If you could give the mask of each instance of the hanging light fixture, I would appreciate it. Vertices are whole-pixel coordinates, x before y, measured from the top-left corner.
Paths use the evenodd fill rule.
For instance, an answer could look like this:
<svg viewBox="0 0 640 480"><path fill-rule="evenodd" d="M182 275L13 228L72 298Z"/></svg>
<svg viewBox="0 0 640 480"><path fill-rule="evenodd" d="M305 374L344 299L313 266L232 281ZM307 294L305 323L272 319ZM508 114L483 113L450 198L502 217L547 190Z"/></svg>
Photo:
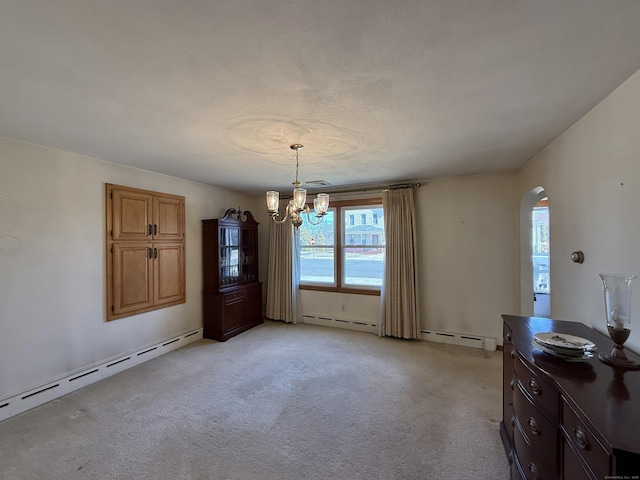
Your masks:
<svg viewBox="0 0 640 480"><path fill-rule="evenodd" d="M293 198L288 201L284 217L278 220L279 214L279 192L275 191L270 191L266 192L266 196L267 208L274 222L279 223L285 222L287 218L291 218L292 223L297 229L303 222L301 214L305 213L309 222L314 225L319 224L327 212L329 204L329 195L325 193L320 193L314 200L314 208L316 221L314 222L309 215L310 211L309 207L306 203L306 189L300 188L300 183L298 180L298 160L299 152L304 146L300 144L293 144L289 147L296 152L296 174L293 192Z"/></svg>

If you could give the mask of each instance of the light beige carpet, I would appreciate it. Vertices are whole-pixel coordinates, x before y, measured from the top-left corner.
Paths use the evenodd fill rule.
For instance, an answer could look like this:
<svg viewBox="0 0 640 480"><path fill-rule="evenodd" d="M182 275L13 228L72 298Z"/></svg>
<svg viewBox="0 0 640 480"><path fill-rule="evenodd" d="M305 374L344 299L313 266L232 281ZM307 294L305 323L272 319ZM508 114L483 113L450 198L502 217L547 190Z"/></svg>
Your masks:
<svg viewBox="0 0 640 480"><path fill-rule="evenodd" d="M498 431L501 414L501 353L432 343L381 338L371 334L309 325L290 325L269 321L224 343L202 340L0 423L0 478L5 480L90 479L226 479L230 480L383 479L508 479L508 464Z"/></svg>

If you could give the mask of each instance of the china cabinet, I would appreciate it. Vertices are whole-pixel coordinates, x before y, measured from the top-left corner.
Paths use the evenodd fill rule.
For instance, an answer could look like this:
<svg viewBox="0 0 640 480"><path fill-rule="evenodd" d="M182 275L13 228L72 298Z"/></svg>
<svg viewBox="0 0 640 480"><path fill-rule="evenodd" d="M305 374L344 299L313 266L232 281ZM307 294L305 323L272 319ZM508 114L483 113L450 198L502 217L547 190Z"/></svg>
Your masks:
<svg viewBox="0 0 640 480"><path fill-rule="evenodd" d="M228 209L223 218L203 220L203 303L204 337L224 341L263 322L262 309L262 285L258 279L258 224L250 212L233 209Z"/></svg>

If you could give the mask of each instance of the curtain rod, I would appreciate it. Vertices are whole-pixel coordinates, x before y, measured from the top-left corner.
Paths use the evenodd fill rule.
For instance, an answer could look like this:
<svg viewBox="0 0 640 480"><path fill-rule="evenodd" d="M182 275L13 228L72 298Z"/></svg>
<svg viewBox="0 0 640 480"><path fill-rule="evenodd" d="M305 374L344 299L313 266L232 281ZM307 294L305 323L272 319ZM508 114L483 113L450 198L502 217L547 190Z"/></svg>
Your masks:
<svg viewBox="0 0 640 480"><path fill-rule="evenodd" d="M385 188L384 190L393 190L400 189L413 188L417 188L421 187L421 183L417 183L413 184L414 183L411 183L407 184L399 184L391 185Z"/></svg>
<svg viewBox="0 0 640 480"><path fill-rule="evenodd" d="M352 193L364 192L373 191L379 191L400 189L407 188L418 188L422 186L422 183L399 183L401 184L381 185L364 185L358 189L357 186L345 187L346 188L327 189L323 190L317 188L309 189L310 192L319 192L324 191L329 194Z"/></svg>

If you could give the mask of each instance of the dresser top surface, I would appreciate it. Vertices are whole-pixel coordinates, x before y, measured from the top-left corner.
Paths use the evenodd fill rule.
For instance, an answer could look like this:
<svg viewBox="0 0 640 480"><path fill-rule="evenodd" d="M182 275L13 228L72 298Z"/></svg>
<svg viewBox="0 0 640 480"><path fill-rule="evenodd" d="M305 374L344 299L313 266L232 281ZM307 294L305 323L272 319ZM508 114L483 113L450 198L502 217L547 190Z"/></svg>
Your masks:
<svg viewBox="0 0 640 480"><path fill-rule="evenodd" d="M503 315L506 326L511 330L514 348L522 358L534 368L546 375L558 388L564 397L587 418L614 449L640 454L640 371L624 371L602 363L597 357L578 362L569 362L543 352L532 345L534 334L544 332L558 332L586 338L596 345L598 352L610 352L614 344L609 337L581 323L533 317ZM625 348L625 352L629 358L640 361L639 357Z"/></svg>

